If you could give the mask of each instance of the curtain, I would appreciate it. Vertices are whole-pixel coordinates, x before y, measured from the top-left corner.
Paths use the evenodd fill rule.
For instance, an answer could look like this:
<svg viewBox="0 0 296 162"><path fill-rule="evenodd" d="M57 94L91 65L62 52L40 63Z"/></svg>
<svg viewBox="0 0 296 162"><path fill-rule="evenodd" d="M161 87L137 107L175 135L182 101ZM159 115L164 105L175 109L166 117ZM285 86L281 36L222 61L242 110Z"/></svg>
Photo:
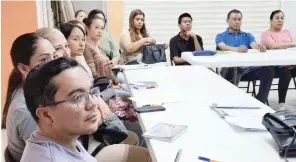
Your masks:
<svg viewBox="0 0 296 162"><path fill-rule="evenodd" d="M74 8L72 2L73 1L62 1L60 0L59 2L60 4L62 17L62 21L63 23L68 21L74 18L75 12L74 13Z"/></svg>
<svg viewBox="0 0 296 162"><path fill-rule="evenodd" d="M46 1L46 6L45 4L47 12L47 13L46 17L47 15L47 27L53 28L54 26L54 20L53 11L52 10L50 1Z"/></svg>
<svg viewBox="0 0 296 162"><path fill-rule="evenodd" d="M47 1L41 0L37 0L36 2L37 12L38 24L38 28L47 27L53 27L54 25L53 12L52 10L50 1L46 0Z"/></svg>
<svg viewBox="0 0 296 162"><path fill-rule="evenodd" d="M73 5L72 1L66 0L68 1L61 0L57 0L59 1L51 1L51 4L53 12L54 23L54 27L59 28L61 24L73 19L75 14Z"/></svg>

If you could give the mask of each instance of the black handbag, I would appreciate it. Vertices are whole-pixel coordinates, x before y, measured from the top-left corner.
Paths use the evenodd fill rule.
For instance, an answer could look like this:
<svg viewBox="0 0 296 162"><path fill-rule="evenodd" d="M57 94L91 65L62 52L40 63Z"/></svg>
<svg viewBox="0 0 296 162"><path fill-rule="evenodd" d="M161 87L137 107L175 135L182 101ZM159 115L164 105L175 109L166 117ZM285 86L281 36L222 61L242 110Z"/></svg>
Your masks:
<svg viewBox="0 0 296 162"><path fill-rule="evenodd" d="M127 138L128 135L124 132L122 131L117 127L113 125L108 125L102 124L94 134L93 132L94 139L100 142L102 142L108 145L117 144L121 143L123 141Z"/></svg>
<svg viewBox="0 0 296 162"><path fill-rule="evenodd" d="M108 88L108 87L110 84L111 79L107 77L100 77L96 79L93 81L93 87L99 87L99 88L101 92Z"/></svg>
<svg viewBox="0 0 296 162"><path fill-rule="evenodd" d="M136 65L140 63L136 60L135 60L133 61L131 61L124 64L126 65Z"/></svg>
<svg viewBox="0 0 296 162"><path fill-rule="evenodd" d="M295 157L296 155L296 143L295 139L296 135L296 113L295 111L291 111L285 110L287 111L280 111L273 113L266 113L263 117L262 123L266 128L269 132L278 146L279 155L286 158L287 157Z"/></svg>
<svg viewBox="0 0 296 162"><path fill-rule="evenodd" d="M97 131L92 134L95 140L101 142L101 144L95 148L95 149L91 154L94 158L96 155L96 154L106 146L114 144L118 144L124 141L128 136L125 132L122 131L117 127L113 125L109 125L103 124L98 127ZM87 150L88 150L89 142L89 135L82 135L84 136L80 136L80 139L84 148Z"/></svg>
<svg viewBox="0 0 296 162"><path fill-rule="evenodd" d="M165 49L164 44L148 44L150 45L145 45L143 49L143 57L142 62L146 64L152 64L160 62L166 62L167 60L166 61Z"/></svg>

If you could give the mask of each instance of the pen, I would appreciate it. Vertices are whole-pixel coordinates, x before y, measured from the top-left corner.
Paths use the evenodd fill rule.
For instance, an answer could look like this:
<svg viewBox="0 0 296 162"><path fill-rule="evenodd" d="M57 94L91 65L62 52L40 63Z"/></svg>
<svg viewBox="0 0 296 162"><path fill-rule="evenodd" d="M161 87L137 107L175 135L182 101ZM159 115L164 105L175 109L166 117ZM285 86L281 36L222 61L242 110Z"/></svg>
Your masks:
<svg viewBox="0 0 296 162"><path fill-rule="evenodd" d="M223 109L259 109L262 107L248 106L219 106L215 103L213 103L211 107L214 108L220 109L218 108Z"/></svg>
<svg viewBox="0 0 296 162"><path fill-rule="evenodd" d="M143 105L140 107L144 107L157 106L161 106L165 104L163 103L159 104L151 104Z"/></svg>
<svg viewBox="0 0 296 162"><path fill-rule="evenodd" d="M202 161L209 162L218 162L220 161L212 160L212 159L200 156L197 158Z"/></svg>
<svg viewBox="0 0 296 162"><path fill-rule="evenodd" d="M174 162L179 162L182 151L182 149L181 149L177 152Z"/></svg>
<svg viewBox="0 0 296 162"><path fill-rule="evenodd" d="M140 89L137 87L132 87L135 89Z"/></svg>
<svg viewBox="0 0 296 162"><path fill-rule="evenodd" d="M221 109L260 109L260 107L245 107L241 106L243 107L237 106L214 106L214 108Z"/></svg>

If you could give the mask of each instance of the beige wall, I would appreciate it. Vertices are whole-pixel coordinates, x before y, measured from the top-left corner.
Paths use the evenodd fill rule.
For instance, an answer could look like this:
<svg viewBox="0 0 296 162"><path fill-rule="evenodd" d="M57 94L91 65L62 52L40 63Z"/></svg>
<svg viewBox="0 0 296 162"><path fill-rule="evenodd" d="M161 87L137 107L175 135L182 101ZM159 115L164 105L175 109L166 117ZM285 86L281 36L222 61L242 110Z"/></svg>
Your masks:
<svg viewBox="0 0 296 162"><path fill-rule="evenodd" d="M109 26L109 30L117 41L118 42L119 42L120 32L121 34L123 23L123 1L109 1L109 5L108 3L109 9L109 21L108 19Z"/></svg>
<svg viewBox="0 0 296 162"><path fill-rule="evenodd" d="M2 21L1 30L2 34L1 39L3 40L1 44L2 47L1 52L2 61L1 62L2 69L1 82L2 80L1 89L1 97L2 101L1 106L3 108L4 103L6 95L8 79L10 73L12 69L12 66L9 52L11 47L11 45L15 38L20 35L27 32L32 32L36 30L38 25L37 24L37 20L36 1L31 1L23 2L19 1L13 2L6 1L1 3L2 7L1 15ZM119 41L119 37L122 30L123 20L123 1L108 1L109 9L109 20L108 20L110 27L110 31L113 35L116 40Z"/></svg>
<svg viewBox="0 0 296 162"><path fill-rule="evenodd" d="M11 46L14 40L20 35L28 32L32 32L36 30L38 26L37 21L37 16L36 1L2 1L1 4L2 9L1 14L1 43L2 48L1 49L1 87L1 96L2 102L1 104L2 110L4 105L8 83L8 79L13 67L11 62L10 53Z"/></svg>

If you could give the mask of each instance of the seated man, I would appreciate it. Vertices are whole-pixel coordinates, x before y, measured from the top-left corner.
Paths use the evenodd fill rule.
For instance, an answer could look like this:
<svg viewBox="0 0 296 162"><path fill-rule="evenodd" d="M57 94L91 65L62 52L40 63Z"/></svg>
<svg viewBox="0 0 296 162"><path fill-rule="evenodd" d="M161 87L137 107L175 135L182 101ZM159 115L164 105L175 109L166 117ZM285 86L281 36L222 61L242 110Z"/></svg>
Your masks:
<svg viewBox="0 0 296 162"><path fill-rule="evenodd" d="M27 106L31 114L36 121L39 129L33 133L28 140L22 157L21 162L45 162L60 161L83 162L102 162L108 160L107 155L98 154L98 160L91 156L77 140L80 135L91 134L96 131L98 127L104 120L106 124L116 117L104 103L102 99L98 97L99 93L98 88L92 88L92 84L85 69L74 60L67 58L60 58L35 68L29 73L23 86L24 90L24 94ZM101 153L108 152L110 157L115 157L119 154L131 154L133 150L126 147L126 145L112 145L114 149L105 146ZM150 158L147 150L140 150L142 156L138 159L146 158ZM134 154L140 149L135 148ZM124 149L129 151L122 152Z"/></svg>
<svg viewBox="0 0 296 162"><path fill-rule="evenodd" d="M175 65L191 65L183 59L181 57L181 53L184 52L203 50L203 45L202 38L198 35L196 35L192 30L191 32L192 26L192 19L191 15L187 13L184 13L179 16L178 21L178 25L181 31L175 36L171 39L169 44L170 48L170 51L171 61L173 61Z"/></svg>
<svg viewBox="0 0 296 162"><path fill-rule="evenodd" d="M266 47L257 43L256 42L254 37L252 34L245 32L241 30L242 18L242 13L238 10L233 9L229 12L227 16L227 22L229 26L223 33L221 33L216 36L216 44L218 49L224 51L230 51L242 53L247 53L249 49L257 49L261 52L266 52ZM270 67L240 67L239 70L240 73L243 73L243 78L247 80L260 80L260 85L259 92L256 98L263 103L266 103L272 82L274 75L273 69Z"/></svg>

